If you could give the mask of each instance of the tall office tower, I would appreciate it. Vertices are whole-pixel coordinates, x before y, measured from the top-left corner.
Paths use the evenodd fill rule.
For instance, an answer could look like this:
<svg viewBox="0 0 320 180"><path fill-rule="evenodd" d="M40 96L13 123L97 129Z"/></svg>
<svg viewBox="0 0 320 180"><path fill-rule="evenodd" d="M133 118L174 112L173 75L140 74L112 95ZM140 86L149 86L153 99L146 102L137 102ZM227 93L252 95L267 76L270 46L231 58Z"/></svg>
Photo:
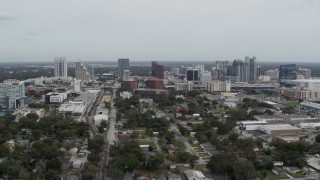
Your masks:
<svg viewBox="0 0 320 180"><path fill-rule="evenodd" d="M91 64L89 65L87 65L87 70L90 76L91 81L94 81L95 79L95 65Z"/></svg>
<svg viewBox="0 0 320 180"><path fill-rule="evenodd" d="M75 75L77 80L80 80L84 82L89 82L90 80L90 75L86 68L85 64L84 66L80 61L77 61L76 64L75 71Z"/></svg>
<svg viewBox="0 0 320 180"><path fill-rule="evenodd" d="M124 72L124 70L129 70L129 59L118 59L118 78L123 78Z"/></svg>
<svg viewBox="0 0 320 180"><path fill-rule="evenodd" d="M195 68L191 69L187 69L187 81L198 81L199 79L199 69L193 69Z"/></svg>
<svg viewBox="0 0 320 180"><path fill-rule="evenodd" d="M156 76L156 66L158 65L158 61L152 61L151 66L151 76L154 77Z"/></svg>
<svg viewBox="0 0 320 180"><path fill-rule="evenodd" d="M54 63L54 77L67 77L67 59L64 57L56 57Z"/></svg>
<svg viewBox="0 0 320 180"><path fill-rule="evenodd" d="M280 65L279 72L279 79L282 80L286 79L293 80L297 79L297 71L296 64L290 64L286 65Z"/></svg>
<svg viewBox="0 0 320 180"><path fill-rule="evenodd" d="M310 79L311 77L311 70L309 69L305 69L299 68L298 70L299 74L303 75L304 77L304 79Z"/></svg>
<svg viewBox="0 0 320 180"><path fill-rule="evenodd" d="M25 95L24 82L18 82L20 83L16 83L8 84L10 83L4 84L6 83L0 83L0 105L2 109L9 110L9 111L14 110L27 105L27 103Z"/></svg>
<svg viewBox="0 0 320 180"><path fill-rule="evenodd" d="M251 58L247 56L246 58L245 56L245 63L246 63L248 68L247 71L248 81L251 82L256 82L257 80L257 68L256 57L254 56Z"/></svg>
<svg viewBox="0 0 320 180"><path fill-rule="evenodd" d="M241 60L237 59L233 61L232 66L232 75L234 76L238 76L238 81L241 82L248 82L248 65Z"/></svg>
<svg viewBox="0 0 320 180"><path fill-rule="evenodd" d="M258 79L260 75L261 77L261 66L257 66L257 79Z"/></svg>
<svg viewBox="0 0 320 180"><path fill-rule="evenodd" d="M221 74L226 75L228 70L228 61L216 61L216 64L215 69L220 71Z"/></svg>
<svg viewBox="0 0 320 180"><path fill-rule="evenodd" d="M162 65L158 65L160 64L156 65L155 72L155 77L154 75L155 78L164 79L164 66Z"/></svg>

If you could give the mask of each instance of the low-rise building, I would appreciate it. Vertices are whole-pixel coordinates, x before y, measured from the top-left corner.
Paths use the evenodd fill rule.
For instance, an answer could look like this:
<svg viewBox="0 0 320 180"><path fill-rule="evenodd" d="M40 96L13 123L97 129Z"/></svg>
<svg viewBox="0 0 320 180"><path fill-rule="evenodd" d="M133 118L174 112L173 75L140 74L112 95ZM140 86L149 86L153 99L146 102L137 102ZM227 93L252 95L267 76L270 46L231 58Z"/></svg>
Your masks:
<svg viewBox="0 0 320 180"><path fill-rule="evenodd" d="M222 81L214 80L212 81L207 81L205 84L206 91L213 92L230 92L231 90L231 81Z"/></svg>
<svg viewBox="0 0 320 180"><path fill-rule="evenodd" d="M269 124L267 125L262 125L258 127L258 131L259 130L267 134L272 134L270 135L279 134L286 134L301 133L302 131L302 129L291 125L289 124Z"/></svg>
<svg viewBox="0 0 320 180"><path fill-rule="evenodd" d="M94 116L94 122L96 126L101 124L102 121L108 121L108 115L100 114L98 114Z"/></svg>
<svg viewBox="0 0 320 180"><path fill-rule="evenodd" d="M128 99L132 97L132 93L128 91L122 91L124 92L120 92L120 97L122 97L124 99Z"/></svg>
<svg viewBox="0 0 320 180"><path fill-rule="evenodd" d="M207 179L201 171L194 170L188 169L189 170L185 170L184 173L187 179L188 180L207 180Z"/></svg>
<svg viewBox="0 0 320 180"><path fill-rule="evenodd" d="M164 89L164 83L162 79L158 78L150 78L145 81L147 88L154 89Z"/></svg>
<svg viewBox="0 0 320 180"><path fill-rule="evenodd" d="M138 88L138 84L136 80L125 80L127 81L122 81L121 84L121 89L124 90L133 90Z"/></svg>
<svg viewBox="0 0 320 180"><path fill-rule="evenodd" d="M67 99L67 94L65 93L59 93L49 92L51 93L47 93L44 97L44 101L46 104L55 103L61 103L65 100Z"/></svg>
<svg viewBox="0 0 320 180"><path fill-rule="evenodd" d="M58 109L58 112L61 114L68 113L72 113L70 114L75 115L79 116L83 115L86 109L86 106L84 102L83 101L79 101L73 102L75 101L69 101L68 103L62 104L61 105Z"/></svg>
<svg viewBox="0 0 320 180"><path fill-rule="evenodd" d="M301 102L299 105L299 109L304 110L311 112L316 115L320 115L320 104L311 102L303 101L305 102Z"/></svg>
<svg viewBox="0 0 320 180"><path fill-rule="evenodd" d="M193 90L193 83L190 81L186 82L176 82L175 85L175 90L178 91L189 91Z"/></svg>

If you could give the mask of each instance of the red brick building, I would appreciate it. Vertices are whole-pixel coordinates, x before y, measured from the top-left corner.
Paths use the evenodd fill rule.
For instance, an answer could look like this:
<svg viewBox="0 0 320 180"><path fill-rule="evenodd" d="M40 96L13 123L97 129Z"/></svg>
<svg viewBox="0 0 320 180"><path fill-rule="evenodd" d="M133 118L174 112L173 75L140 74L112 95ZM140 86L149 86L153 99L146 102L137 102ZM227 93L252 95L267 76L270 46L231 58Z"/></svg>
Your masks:
<svg viewBox="0 0 320 180"><path fill-rule="evenodd" d="M158 78L151 78L145 81L147 88L154 89L164 89L164 85L163 80L162 80Z"/></svg>
<svg viewBox="0 0 320 180"><path fill-rule="evenodd" d="M132 90L137 89L138 85L137 81L135 80L130 80L126 81L122 81L121 84L121 89L124 90Z"/></svg>

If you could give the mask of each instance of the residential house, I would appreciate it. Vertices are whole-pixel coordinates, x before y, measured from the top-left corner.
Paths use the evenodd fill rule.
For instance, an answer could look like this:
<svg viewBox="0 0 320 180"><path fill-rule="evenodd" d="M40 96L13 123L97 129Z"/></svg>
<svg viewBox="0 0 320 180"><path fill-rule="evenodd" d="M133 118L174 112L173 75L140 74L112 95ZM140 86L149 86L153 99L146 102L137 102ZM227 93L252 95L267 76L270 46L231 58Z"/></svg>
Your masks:
<svg viewBox="0 0 320 180"><path fill-rule="evenodd" d="M201 171L194 170L188 169L189 170L185 170L184 173L187 179L188 180L207 180L207 179L203 174Z"/></svg>

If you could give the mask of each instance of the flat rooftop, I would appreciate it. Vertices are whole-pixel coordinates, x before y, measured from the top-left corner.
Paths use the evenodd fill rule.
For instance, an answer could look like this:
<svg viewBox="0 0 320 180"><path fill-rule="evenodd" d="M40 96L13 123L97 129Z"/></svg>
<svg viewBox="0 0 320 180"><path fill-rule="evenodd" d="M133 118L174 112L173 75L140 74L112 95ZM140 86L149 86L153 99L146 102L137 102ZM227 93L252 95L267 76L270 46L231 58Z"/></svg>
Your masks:
<svg viewBox="0 0 320 180"><path fill-rule="evenodd" d="M298 130L302 129L289 124L267 124L269 125L264 125L258 126L262 129L269 130L269 131L276 130Z"/></svg>

